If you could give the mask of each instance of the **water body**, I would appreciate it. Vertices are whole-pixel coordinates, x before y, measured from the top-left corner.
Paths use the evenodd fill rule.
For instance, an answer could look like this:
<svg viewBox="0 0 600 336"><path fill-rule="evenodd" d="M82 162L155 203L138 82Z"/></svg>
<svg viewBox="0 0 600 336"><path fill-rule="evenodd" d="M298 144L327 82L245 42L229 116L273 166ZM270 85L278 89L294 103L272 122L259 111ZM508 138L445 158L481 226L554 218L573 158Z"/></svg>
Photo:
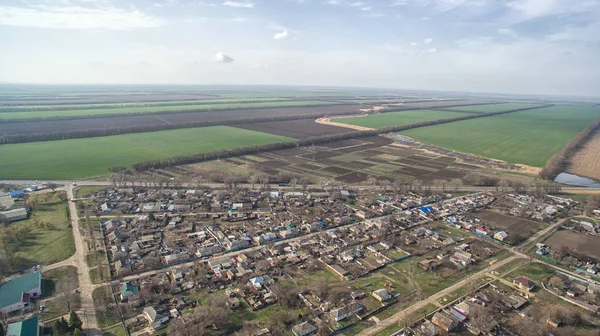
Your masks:
<svg viewBox="0 0 600 336"><path fill-rule="evenodd" d="M590 187L596 188L600 188L600 182L584 177L580 177L580 176L563 172L557 176L553 181L563 184L575 186Z"/></svg>

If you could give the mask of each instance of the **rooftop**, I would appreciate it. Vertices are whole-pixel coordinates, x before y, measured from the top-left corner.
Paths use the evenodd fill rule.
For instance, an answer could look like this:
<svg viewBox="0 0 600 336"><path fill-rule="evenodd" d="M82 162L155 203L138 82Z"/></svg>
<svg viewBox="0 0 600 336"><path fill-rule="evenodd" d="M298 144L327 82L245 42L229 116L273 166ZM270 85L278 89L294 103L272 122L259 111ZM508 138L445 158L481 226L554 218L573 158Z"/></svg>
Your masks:
<svg viewBox="0 0 600 336"><path fill-rule="evenodd" d="M7 332L7 336L35 336L39 334L39 325L38 316L34 316L19 322L13 323L8 325Z"/></svg>
<svg viewBox="0 0 600 336"><path fill-rule="evenodd" d="M18 278L12 279L0 285L0 307L5 307L13 304L19 302L22 298L22 293L26 292L41 286L41 276L40 272L34 272L29 274L22 276Z"/></svg>

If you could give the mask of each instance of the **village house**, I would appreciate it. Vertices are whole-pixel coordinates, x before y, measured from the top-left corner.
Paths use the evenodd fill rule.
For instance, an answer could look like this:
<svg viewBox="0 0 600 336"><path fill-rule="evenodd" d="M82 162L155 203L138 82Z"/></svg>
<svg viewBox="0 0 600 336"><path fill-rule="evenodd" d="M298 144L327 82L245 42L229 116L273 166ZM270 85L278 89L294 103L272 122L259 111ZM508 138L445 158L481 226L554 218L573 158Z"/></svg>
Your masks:
<svg viewBox="0 0 600 336"><path fill-rule="evenodd" d="M383 302L388 300L392 298L392 297L388 291L386 290L388 289L380 289L373 291L372 296L375 297L378 301Z"/></svg>
<svg viewBox="0 0 600 336"><path fill-rule="evenodd" d="M438 312L433 316L432 321L435 325L441 329L446 332L451 332L457 328L459 324L453 316L447 313L443 312Z"/></svg>
<svg viewBox="0 0 600 336"><path fill-rule="evenodd" d="M313 324L307 321L294 325L296 326L292 327L292 331L295 336L303 336L308 335L316 331L317 329Z"/></svg>
<svg viewBox="0 0 600 336"><path fill-rule="evenodd" d="M520 276L516 276L518 277L514 278L513 282L517 287L521 289L525 289L528 291L532 291L535 287L535 283L527 278Z"/></svg>
<svg viewBox="0 0 600 336"><path fill-rule="evenodd" d="M502 231L495 233L493 237L493 238L500 241L506 241L508 238L508 234L506 232Z"/></svg>
<svg viewBox="0 0 600 336"><path fill-rule="evenodd" d="M149 323L152 330L157 330L161 328L163 324L169 320L169 316L167 315L163 315L158 313L155 307L146 307L143 312L144 317L148 320Z"/></svg>
<svg viewBox="0 0 600 336"><path fill-rule="evenodd" d="M451 261L464 267L465 267L472 263L472 257L471 253L466 252L462 252L456 251L450 258Z"/></svg>
<svg viewBox="0 0 600 336"><path fill-rule="evenodd" d="M139 288L130 281L126 281L121 288L121 300L122 302L129 301L133 301L138 299L139 297Z"/></svg>

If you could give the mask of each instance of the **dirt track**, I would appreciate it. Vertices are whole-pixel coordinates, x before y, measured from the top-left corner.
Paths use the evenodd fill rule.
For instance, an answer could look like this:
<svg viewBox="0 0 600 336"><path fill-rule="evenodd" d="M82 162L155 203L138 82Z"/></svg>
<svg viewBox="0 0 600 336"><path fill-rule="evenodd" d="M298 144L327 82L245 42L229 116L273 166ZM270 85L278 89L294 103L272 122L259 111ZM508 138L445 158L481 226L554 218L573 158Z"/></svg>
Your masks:
<svg viewBox="0 0 600 336"><path fill-rule="evenodd" d="M586 143L584 147L575 154L571 160L571 166L568 170L568 172L581 176L591 178L596 180L600 180L600 132L596 132L596 134Z"/></svg>
<svg viewBox="0 0 600 336"><path fill-rule="evenodd" d="M360 131L372 130L374 129L360 126L334 122L329 118L320 118L315 120L315 122L320 124L334 126L348 128ZM346 116L336 116L336 119L343 118L349 118L364 117L367 115L348 115Z"/></svg>

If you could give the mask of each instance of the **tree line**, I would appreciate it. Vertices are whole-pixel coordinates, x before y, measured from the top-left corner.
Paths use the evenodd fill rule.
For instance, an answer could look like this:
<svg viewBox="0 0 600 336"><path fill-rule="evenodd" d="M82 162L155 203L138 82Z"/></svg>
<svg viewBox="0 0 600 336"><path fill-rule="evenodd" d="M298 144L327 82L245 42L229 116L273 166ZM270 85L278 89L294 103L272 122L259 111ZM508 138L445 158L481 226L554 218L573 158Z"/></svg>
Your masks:
<svg viewBox="0 0 600 336"><path fill-rule="evenodd" d="M587 143L595 134L595 133L600 131L600 118L598 118L589 126L581 132L566 145L559 153L555 155L549 160L544 168L540 171L539 176L544 179L550 180L554 180L556 176L566 170L569 166L571 157Z"/></svg>
<svg viewBox="0 0 600 336"><path fill-rule="evenodd" d="M0 120L0 123L11 123L30 122L41 121L64 120L72 120L94 118L108 118L128 116L150 115L178 113L198 113L220 111L238 110L261 109L273 109L285 107L310 107L331 106L333 105L323 102L323 104L302 104L291 106L276 106L254 107L216 107L205 109L192 108L174 111L167 110L150 112L134 113L121 113L99 114L95 114L72 116L61 116L39 117L12 119L6 119ZM344 104L336 104L340 106Z"/></svg>
<svg viewBox="0 0 600 336"><path fill-rule="evenodd" d="M483 115L479 114L420 122L407 125L392 126L373 130L349 132L347 133L310 137L290 142L279 142L262 145L252 146L247 146L231 149L221 150L205 153L200 153L192 155L179 156L160 160L152 160L140 162L133 165L133 169L137 171L142 171L150 169L161 169L167 167L201 162L259 153L259 152L293 148L298 147L305 147L338 141L366 137L376 136L387 133L392 133L422 127L448 123L452 122L504 114L550 106L549 105L491 113Z"/></svg>
<svg viewBox="0 0 600 336"><path fill-rule="evenodd" d="M36 106L34 105L30 107L14 106L13 105L0 107L0 113L21 112L34 112L57 111L85 110L92 109L105 109L128 108L161 107L159 106L177 106L213 104L228 104L251 103L265 103L278 102L278 100L249 100L245 99L221 101L217 100L207 99L200 102L197 100L183 101L151 102L129 103L109 103L106 105L93 105L59 104L48 106ZM300 98L293 101L302 101L309 100L314 101L314 99L306 99ZM291 101L289 100L279 100L282 102Z"/></svg>

